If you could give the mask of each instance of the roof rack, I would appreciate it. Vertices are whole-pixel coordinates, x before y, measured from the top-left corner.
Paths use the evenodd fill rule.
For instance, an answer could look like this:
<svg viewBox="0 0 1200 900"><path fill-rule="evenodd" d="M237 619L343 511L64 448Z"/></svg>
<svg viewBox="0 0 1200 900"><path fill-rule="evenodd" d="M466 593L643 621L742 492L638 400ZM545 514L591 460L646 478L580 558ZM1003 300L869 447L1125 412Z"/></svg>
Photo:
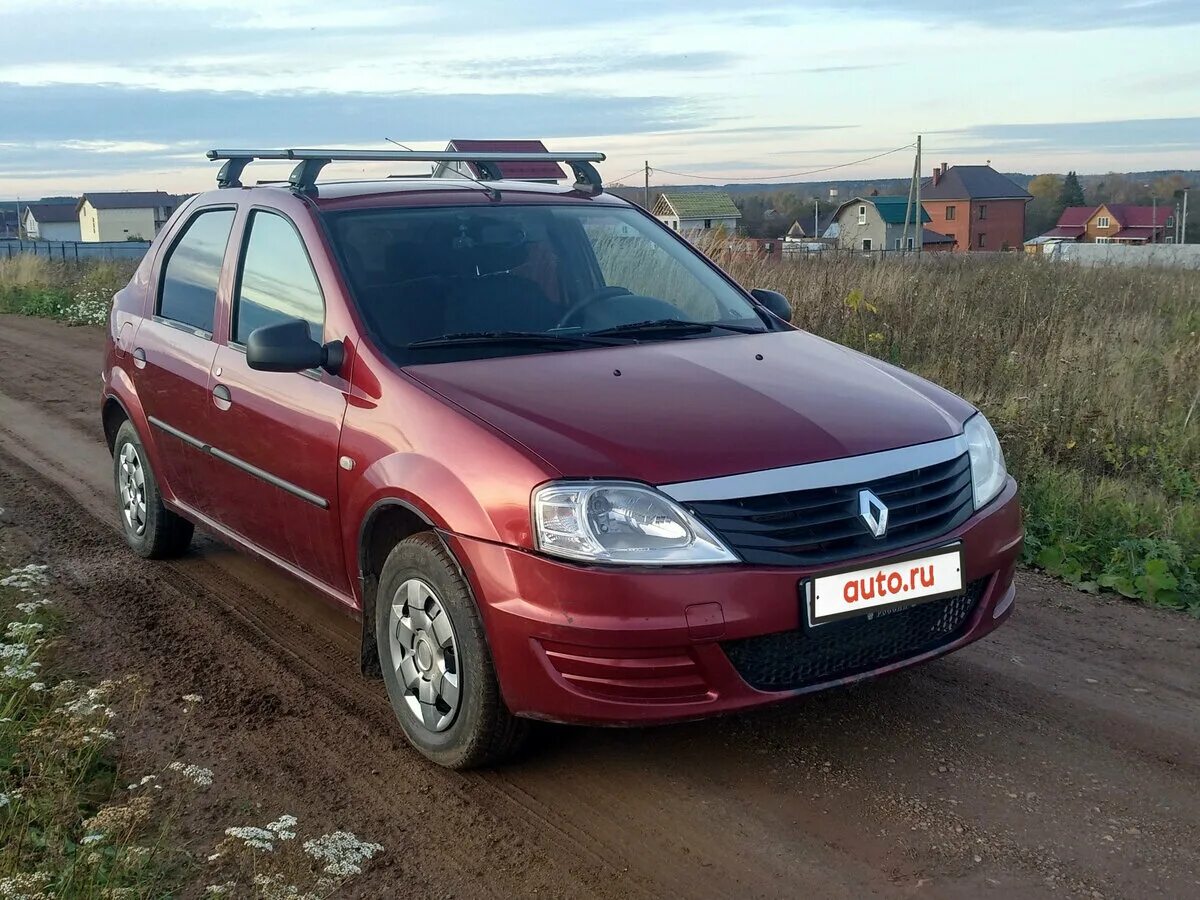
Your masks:
<svg viewBox="0 0 1200 900"><path fill-rule="evenodd" d="M605 154L597 152L471 152L449 151L294 149L212 149L205 154L209 160L225 160L217 176L218 187L242 187L241 176L246 166L254 160L296 160L297 164L288 180L293 189L307 193L314 192L317 178L322 168L332 162L348 161L377 162L467 162L475 165L487 181L503 181L499 164L506 162L559 162L569 164L576 178L575 190L593 196L603 192L602 179L592 163L605 161Z"/></svg>

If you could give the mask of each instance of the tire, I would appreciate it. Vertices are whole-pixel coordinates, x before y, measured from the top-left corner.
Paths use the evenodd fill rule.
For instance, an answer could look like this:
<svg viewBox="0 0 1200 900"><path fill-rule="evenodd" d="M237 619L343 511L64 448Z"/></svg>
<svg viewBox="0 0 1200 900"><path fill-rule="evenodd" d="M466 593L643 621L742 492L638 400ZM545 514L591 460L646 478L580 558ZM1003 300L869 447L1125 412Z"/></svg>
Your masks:
<svg viewBox="0 0 1200 900"><path fill-rule="evenodd" d="M383 565L376 602L376 635L383 678L394 711L409 742L433 762L454 770L499 763L517 752L525 742L530 724L511 715L501 697L484 629L468 587L454 559L436 535L425 531L396 544Z"/></svg>
<svg viewBox="0 0 1200 900"><path fill-rule="evenodd" d="M192 523L169 510L162 503L160 491L145 450L132 423L127 420L119 427L114 443L114 484L119 519L125 539L133 551L144 558L155 559L173 558L182 555L190 545L194 528Z"/></svg>

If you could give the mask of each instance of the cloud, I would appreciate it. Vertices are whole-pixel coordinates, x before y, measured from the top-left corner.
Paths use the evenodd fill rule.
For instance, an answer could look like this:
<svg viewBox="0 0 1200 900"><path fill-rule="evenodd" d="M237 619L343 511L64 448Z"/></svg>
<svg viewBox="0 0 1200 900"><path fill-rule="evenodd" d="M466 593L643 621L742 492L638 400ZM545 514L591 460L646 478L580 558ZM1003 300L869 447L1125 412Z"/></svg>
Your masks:
<svg viewBox="0 0 1200 900"><path fill-rule="evenodd" d="M947 152L969 149L978 150L981 143L991 151L1076 151L1083 146L1090 151L1137 151L1144 152L1193 149L1200 144L1200 117L1129 119L1084 122L1001 124L988 124L935 133L961 138L973 145L969 147L942 147Z"/></svg>
<svg viewBox="0 0 1200 900"><path fill-rule="evenodd" d="M532 77L594 76L643 72L680 72L713 71L729 66L742 58L739 54L721 51L705 51L688 53L615 53L572 55L545 57L524 57L476 61L454 65L455 71L464 76L501 76L513 78Z"/></svg>
<svg viewBox="0 0 1200 900"><path fill-rule="evenodd" d="M702 110L665 98L573 94L497 95L402 93L384 94L309 92L284 95L195 90L167 91L109 85L28 85L0 84L0 104L6 112L5 143L0 145L0 171L10 175L36 172L125 171L162 166L177 168L190 157L201 163L202 150L219 145L313 146L382 145L385 135L415 142L444 140L448 137L538 137L552 140L599 134L632 134L675 130L691 123Z"/></svg>
<svg viewBox="0 0 1200 900"><path fill-rule="evenodd" d="M826 5L845 11L861 11L889 19L954 24L969 23L1012 30L1034 29L1065 32L1128 27L1173 28L1200 22L1200 4L1192 0L1056 0L1007 0L1001 3L990 0L973 0L963 3L948 3L943 0L819 0Z"/></svg>

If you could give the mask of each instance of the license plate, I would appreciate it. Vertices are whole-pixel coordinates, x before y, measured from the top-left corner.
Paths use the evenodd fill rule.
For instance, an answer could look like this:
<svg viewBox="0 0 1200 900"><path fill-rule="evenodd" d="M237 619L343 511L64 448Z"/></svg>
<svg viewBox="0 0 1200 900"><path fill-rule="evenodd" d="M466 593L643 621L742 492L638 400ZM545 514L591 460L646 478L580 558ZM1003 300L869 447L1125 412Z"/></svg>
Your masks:
<svg viewBox="0 0 1200 900"><path fill-rule="evenodd" d="M805 584L809 624L817 625L845 618L895 609L962 593L964 589L963 558L961 544L934 551L887 561L874 566L831 573L811 579Z"/></svg>

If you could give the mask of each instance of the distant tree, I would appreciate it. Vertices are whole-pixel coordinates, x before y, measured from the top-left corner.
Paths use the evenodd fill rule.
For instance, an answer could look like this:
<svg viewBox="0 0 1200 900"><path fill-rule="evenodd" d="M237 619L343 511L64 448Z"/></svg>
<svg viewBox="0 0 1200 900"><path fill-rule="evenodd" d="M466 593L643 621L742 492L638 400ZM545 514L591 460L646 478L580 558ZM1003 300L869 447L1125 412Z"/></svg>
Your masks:
<svg viewBox="0 0 1200 900"><path fill-rule="evenodd" d="M1064 181L1060 176L1053 174L1042 174L1034 177L1030 182L1027 189L1033 198L1027 206L1026 217L1026 239L1031 238L1044 233L1054 227L1060 217L1063 207L1061 203Z"/></svg>
<svg viewBox="0 0 1200 900"><path fill-rule="evenodd" d="M1075 171L1069 171L1063 183L1060 195L1060 208L1086 205L1083 189Z"/></svg>

